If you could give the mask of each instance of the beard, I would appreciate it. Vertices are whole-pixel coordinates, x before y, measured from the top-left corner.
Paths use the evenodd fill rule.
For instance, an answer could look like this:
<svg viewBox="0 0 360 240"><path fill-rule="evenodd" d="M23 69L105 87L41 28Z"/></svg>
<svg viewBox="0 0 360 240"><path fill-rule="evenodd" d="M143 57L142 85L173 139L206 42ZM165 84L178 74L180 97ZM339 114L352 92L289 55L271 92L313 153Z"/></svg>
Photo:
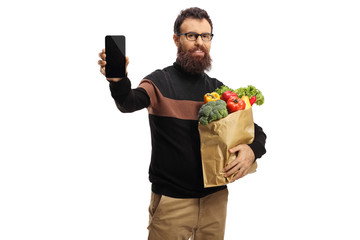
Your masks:
<svg viewBox="0 0 360 240"><path fill-rule="evenodd" d="M181 44L178 48L177 58L177 62L181 67L183 70L191 74L200 74L204 73L205 69L207 71L211 69L211 64L212 60L209 53L209 50L207 49L203 46L196 46L193 48L187 51L182 50ZM192 53L196 51L199 49L204 52L204 56L194 56Z"/></svg>

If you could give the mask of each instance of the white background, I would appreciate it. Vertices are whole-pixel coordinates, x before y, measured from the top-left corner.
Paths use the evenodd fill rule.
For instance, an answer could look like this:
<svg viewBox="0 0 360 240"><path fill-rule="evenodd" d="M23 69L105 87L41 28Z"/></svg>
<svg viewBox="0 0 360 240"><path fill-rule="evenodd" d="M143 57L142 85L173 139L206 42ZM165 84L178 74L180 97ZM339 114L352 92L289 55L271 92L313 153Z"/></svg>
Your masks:
<svg viewBox="0 0 360 240"><path fill-rule="evenodd" d="M267 134L267 154L258 160L258 171L230 185L226 240L254 239L360 239L359 227L360 217L358 136L359 132L358 82L360 78L360 17L357 1L308 0L296 1L216 1L133 1L15 1L0 4L1 35L0 108L1 113L0 138L0 239L146 239L150 190L147 173L150 157L150 135L146 109L130 114L121 114L116 108L109 91L107 82L98 70L98 54L104 46L104 36L108 34L124 34L127 38L127 54L130 58L129 75L134 87L149 73L172 64L176 56L176 48L172 40L173 24L180 10L194 5L206 9L213 21L215 34L212 44L213 69L208 74L235 88L253 84L263 92L266 100L262 107L254 106L254 118Z"/></svg>

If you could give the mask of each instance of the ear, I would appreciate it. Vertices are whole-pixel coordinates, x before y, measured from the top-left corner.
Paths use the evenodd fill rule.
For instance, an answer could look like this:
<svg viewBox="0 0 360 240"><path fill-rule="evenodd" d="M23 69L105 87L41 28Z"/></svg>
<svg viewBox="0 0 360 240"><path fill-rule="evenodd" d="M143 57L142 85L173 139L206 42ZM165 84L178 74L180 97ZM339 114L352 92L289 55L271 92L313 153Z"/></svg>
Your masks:
<svg viewBox="0 0 360 240"><path fill-rule="evenodd" d="M179 47L179 45L180 43L179 44L180 38L178 37L181 37L176 34L174 34L173 37L174 42L177 47Z"/></svg>

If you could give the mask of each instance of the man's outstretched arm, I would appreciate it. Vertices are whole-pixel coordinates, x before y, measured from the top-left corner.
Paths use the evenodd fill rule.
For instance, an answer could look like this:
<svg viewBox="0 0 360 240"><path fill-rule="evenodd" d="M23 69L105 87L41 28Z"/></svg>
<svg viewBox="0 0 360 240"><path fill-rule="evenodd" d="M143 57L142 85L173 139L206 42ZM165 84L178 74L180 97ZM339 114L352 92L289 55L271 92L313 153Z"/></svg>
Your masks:
<svg viewBox="0 0 360 240"><path fill-rule="evenodd" d="M131 83L127 76L123 78L107 78L110 84L110 89L112 97L113 97L118 108L122 112L132 112L148 107L150 103L150 99L147 93L144 89L139 87L135 89L131 89ZM106 58L105 49L102 49L102 52L99 53L99 57L102 58L97 62L100 66L100 71L105 77ZM126 74L127 72L127 67L129 63L129 59L130 58L126 57Z"/></svg>

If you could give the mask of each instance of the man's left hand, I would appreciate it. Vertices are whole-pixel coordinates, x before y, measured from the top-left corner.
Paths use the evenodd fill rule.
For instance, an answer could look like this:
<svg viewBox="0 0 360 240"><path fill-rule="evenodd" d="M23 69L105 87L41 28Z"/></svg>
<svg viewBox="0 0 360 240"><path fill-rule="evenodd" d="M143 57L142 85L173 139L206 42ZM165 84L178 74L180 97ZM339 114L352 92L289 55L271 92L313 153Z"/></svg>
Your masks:
<svg viewBox="0 0 360 240"><path fill-rule="evenodd" d="M223 169L224 175L224 177L228 177L235 173L237 171L238 171L234 176L231 181L232 182L239 179L247 174L252 164L255 160L255 156L254 153L250 147L246 144L241 144L239 145L234 147L229 150L230 153L236 153L237 151L237 156L235 160L230 163Z"/></svg>

